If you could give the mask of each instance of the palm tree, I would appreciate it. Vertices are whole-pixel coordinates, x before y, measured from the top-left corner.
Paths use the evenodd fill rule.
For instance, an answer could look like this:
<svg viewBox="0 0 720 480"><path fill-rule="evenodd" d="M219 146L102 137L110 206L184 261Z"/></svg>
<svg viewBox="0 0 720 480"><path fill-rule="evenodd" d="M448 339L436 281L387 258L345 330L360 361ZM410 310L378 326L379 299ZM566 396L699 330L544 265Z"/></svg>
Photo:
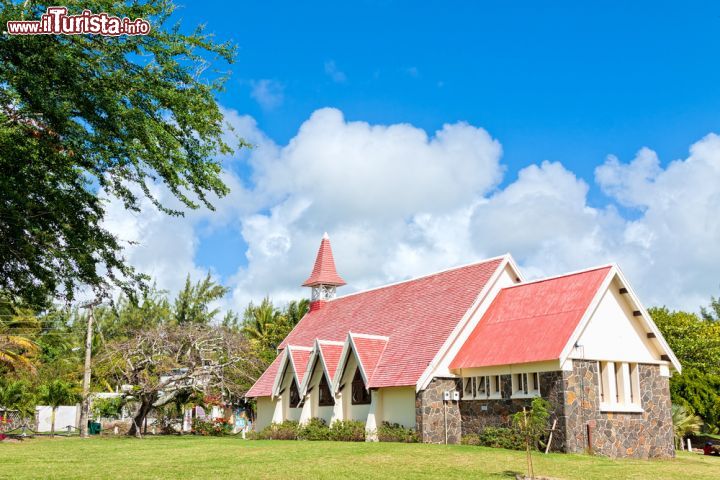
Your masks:
<svg viewBox="0 0 720 480"><path fill-rule="evenodd" d="M23 423L34 414L35 406L35 396L29 387L28 382L21 380L15 380L5 379L0 381L0 408L4 409L6 413L10 411L17 411Z"/></svg>
<svg viewBox="0 0 720 480"><path fill-rule="evenodd" d="M51 415L51 437L54 437L55 429L55 421L56 411L59 406L64 405L73 404L77 402L78 396L74 387L67 382L57 379L48 384L44 385L41 391L41 400L52 408Z"/></svg>
<svg viewBox="0 0 720 480"><path fill-rule="evenodd" d="M685 436L692 435L699 433L703 422L701 418L693 413L689 408L683 405L672 404L672 418L674 430L674 435L676 444L676 448L680 445Z"/></svg>
<svg viewBox="0 0 720 480"><path fill-rule="evenodd" d="M26 369L34 371L32 359L39 351L38 346L28 336L39 331L39 322L31 310L14 305L6 296L0 294L0 363L12 370Z"/></svg>

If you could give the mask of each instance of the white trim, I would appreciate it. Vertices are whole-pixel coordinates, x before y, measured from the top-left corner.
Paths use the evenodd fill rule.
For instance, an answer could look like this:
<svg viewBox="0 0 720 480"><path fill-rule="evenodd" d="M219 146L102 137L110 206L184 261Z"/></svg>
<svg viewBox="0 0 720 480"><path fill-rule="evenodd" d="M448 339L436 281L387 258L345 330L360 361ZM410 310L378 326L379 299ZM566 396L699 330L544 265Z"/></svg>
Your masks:
<svg viewBox="0 0 720 480"><path fill-rule="evenodd" d="M669 356L671 364L678 373L682 373L682 367L679 361L667 343L662 334L643 305L640 301L637 295L626 279L620 268L616 266L616 272L621 284L628 290L628 294L635 304L636 309L641 312L641 318L646 322L646 326L655 334L655 339L660 345L662 350Z"/></svg>
<svg viewBox="0 0 720 480"><path fill-rule="evenodd" d="M349 331L349 334L357 338L362 338L366 339L388 341L390 337L381 335L365 334Z"/></svg>
<svg viewBox="0 0 720 480"><path fill-rule="evenodd" d="M641 303L634 291L616 264L611 264L607 275L598 289L580 321L569 338L568 342L563 349L560 356L560 360L561 364L567 360L588 324L592 316L595 312L602 298L610 287L613 280L617 277L621 286L627 289L627 294L632 302L633 309L641 312L641 317L646 325L654 334L663 352L669 356L670 362L675 370L680 373L682 368L679 362L645 308ZM669 363L663 360L658 360L659 364ZM589 270L599 269L604 267L597 267ZM642 363L651 363L649 362L639 362Z"/></svg>
<svg viewBox="0 0 720 480"><path fill-rule="evenodd" d="M285 372L286 364L289 361L287 357L289 356L288 349L286 348L282 350L283 359L282 357L274 380L271 395L271 400L280 395L279 394L279 389L281 385L283 377Z"/></svg>
<svg viewBox="0 0 720 480"><path fill-rule="evenodd" d="M512 288L517 286L521 286L553 280L576 275L602 269L609 268L616 268L616 265L613 263L608 263L594 266L583 269L573 271L552 276L544 277L529 281L506 288Z"/></svg>
<svg viewBox="0 0 720 480"><path fill-rule="evenodd" d="M481 306L488 300L488 306L494 299L487 299L487 295L494 286L505 269L508 265L513 270L517 278L523 279L522 275L516 265L510 254L509 253L497 258L503 259L480 291L475 300L468 310L457 324L440 348L417 381L416 390L418 392L426 388L432 379L432 374L446 355L459 336L468 328L472 331L480 320L482 316L478 315L476 321L470 326L470 321Z"/></svg>
<svg viewBox="0 0 720 480"><path fill-rule="evenodd" d="M642 407L632 404L624 404L626 405L618 404L610 405L608 404L602 403L598 405L601 412L628 413L644 413L644 409Z"/></svg>
<svg viewBox="0 0 720 480"><path fill-rule="evenodd" d="M586 327L601 301L606 291L609 287L614 277L615 270L615 266L611 265L609 270L600 286L596 290L593 298L583 314L583 315L570 336L567 343L560 353L560 363L562 364L569 356ZM590 270L600 269L604 267L599 267Z"/></svg>

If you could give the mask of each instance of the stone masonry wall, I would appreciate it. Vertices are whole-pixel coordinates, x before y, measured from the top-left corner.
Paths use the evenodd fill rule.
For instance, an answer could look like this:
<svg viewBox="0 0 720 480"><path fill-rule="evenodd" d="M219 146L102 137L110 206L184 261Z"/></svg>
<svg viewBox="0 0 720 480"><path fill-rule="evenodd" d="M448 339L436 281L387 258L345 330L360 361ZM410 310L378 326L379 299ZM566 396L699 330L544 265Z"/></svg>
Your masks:
<svg viewBox="0 0 720 480"><path fill-rule="evenodd" d="M511 423L511 415L531 405L532 398L511 398L512 387L510 375L501 375L501 399L471 400L461 400L460 409L462 420L462 435L479 433L488 426L501 427L509 427ZM565 446L564 386L563 371L540 372L540 393L542 397L549 401L552 406L550 423L556 417L558 421L551 446L553 451L563 451Z"/></svg>
<svg viewBox="0 0 720 480"><path fill-rule="evenodd" d="M448 401L445 413L443 397L445 391L452 390L461 391L460 379L435 378L430 383L427 388L416 395L416 427L424 443L445 443L445 417L447 413L447 443L452 444L460 443L461 435L461 420L460 409L457 401Z"/></svg>
<svg viewBox="0 0 720 480"><path fill-rule="evenodd" d="M640 392L643 412L633 413L621 413L601 412L599 408L598 367L597 362L574 360L573 372L564 372L567 442L566 451L571 452L581 452L587 449L587 425L590 425L592 449L594 453L614 457L653 458L674 457L674 449L669 386L669 379L661 376L659 366L655 365L639 365Z"/></svg>

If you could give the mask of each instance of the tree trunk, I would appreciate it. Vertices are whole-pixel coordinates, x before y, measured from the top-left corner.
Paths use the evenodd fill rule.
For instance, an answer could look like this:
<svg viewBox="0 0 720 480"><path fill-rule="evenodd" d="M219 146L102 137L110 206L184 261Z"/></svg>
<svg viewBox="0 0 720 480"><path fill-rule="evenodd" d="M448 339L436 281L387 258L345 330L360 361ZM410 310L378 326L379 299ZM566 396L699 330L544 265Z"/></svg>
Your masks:
<svg viewBox="0 0 720 480"><path fill-rule="evenodd" d="M52 407L51 410L51 438L54 438L55 430L56 407Z"/></svg>
<svg viewBox="0 0 720 480"><path fill-rule="evenodd" d="M144 396L141 400L141 404L137 412L133 418L132 424L128 433L129 436L135 436L141 439L141 428L144 423L145 419L151 410L153 405L154 398Z"/></svg>

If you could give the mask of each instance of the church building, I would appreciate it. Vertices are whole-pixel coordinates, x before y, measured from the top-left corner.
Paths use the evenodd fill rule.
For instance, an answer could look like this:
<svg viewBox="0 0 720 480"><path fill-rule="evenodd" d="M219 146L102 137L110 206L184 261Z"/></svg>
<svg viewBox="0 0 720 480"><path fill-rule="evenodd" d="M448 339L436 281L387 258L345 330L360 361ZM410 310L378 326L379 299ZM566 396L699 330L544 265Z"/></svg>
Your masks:
<svg viewBox="0 0 720 480"><path fill-rule="evenodd" d="M245 395L257 404L256 430L289 419L304 423L317 416L329 424L342 418L365 422L368 440L378 439L375 432L384 421L417 429L422 441L430 443L459 443L463 435L481 432L486 426L508 426L512 414L529 406L534 397L544 397L552 406L552 420L556 420L551 449L566 452L590 451L606 456L645 458L674 456L669 378L682 367L619 268L612 264L527 282L509 254L336 298L336 289L346 284L337 272L328 235L323 236L311 275L302 285L311 288L311 308L278 348L277 358Z"/></svg>

